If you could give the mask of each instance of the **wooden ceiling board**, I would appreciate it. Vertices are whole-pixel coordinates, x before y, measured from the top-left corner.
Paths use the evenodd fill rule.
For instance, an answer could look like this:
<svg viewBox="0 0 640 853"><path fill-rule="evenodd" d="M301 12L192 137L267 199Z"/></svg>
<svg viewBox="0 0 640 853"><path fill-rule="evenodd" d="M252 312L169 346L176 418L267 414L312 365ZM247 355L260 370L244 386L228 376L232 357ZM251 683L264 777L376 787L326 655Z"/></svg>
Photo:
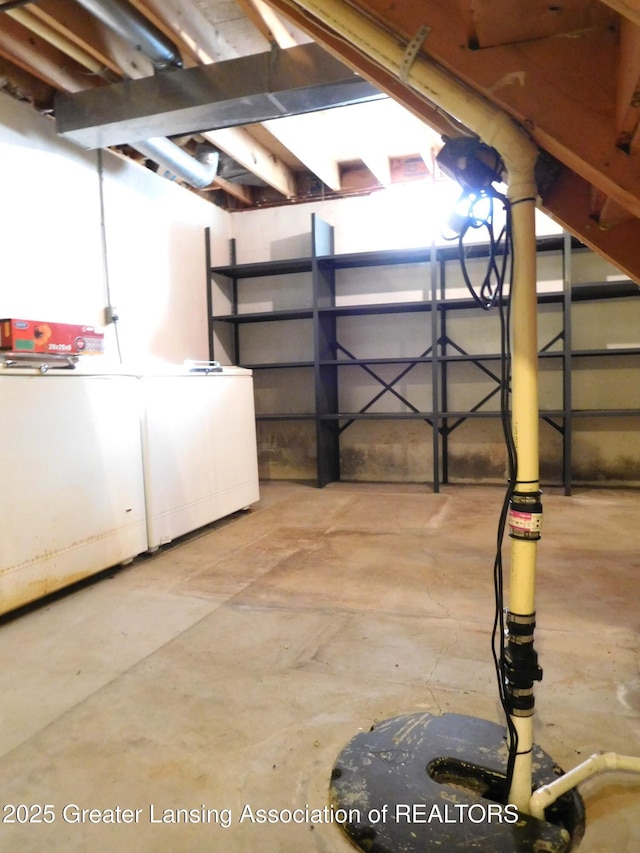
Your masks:
<svg viewBox="0 0 640 853"><path fill-rule="evenodd" d="M6 15L0 16L0 54L7 59L49 85L66 92L75 92L101 85L101 80L43 39Z"/></svg>
<svg viewBox="0 0 640 853"><path fill-rule="evenodd" d="M469 2L461 6L454 0L424 0L419 4L403 4L390 0L352 0L350 6L358 8L384 32L395 34L401 44L407 44L423 27L429 27L421 50L459 80L509 114L528 131L539 146L563 164L563 180L555 192L545 195L544 205L548 212L580 237L582 228L591 245L621 252L622 267L640 277L640 259L613 236L623 226L627 237L632 232L640 212L640 171L638 159L617 147L616 113L619 94L618 72L619 22L614 26L608 16L611 4L593 12L602 25L543 38L480 49L469 48ZM362 57L346 39L295 6L295 0L269 0L311 32L313 36L387 91L391 90L390 76L367 57ZM593 187L632 214L634 218L604 232L593 219L590 202ZM581 191L572 200L563 197L578 187ZM395 90L402 104L410 100L401 91ZM602 230L607 239L593 239ZM615 263L619 263L615 255L605 255Z"/></svg>
<svg viewBox="0 0 640 853"><path fill-rule="evenodd" d="M47 111L51 109L55 91L54 87L37 78L32 74L19 67L12 62L0 56L0 86L19 101L25 101L31 103L36 109Z"/></svg>
<svg viewBox="0 0 640 853"><path fill-rule="evenodd" d="M238 14L223 21L213 22L205 13L205 8L194 4L191 0L129 0L141 11L150 10L152 21L162 21L164 30L169 37L178 35L181 44L186 46L189 54L199 62L206 63L230 59L260 51L247 48L256 41L256 36L263 42L262 50L267 50L265 43L244 16Z"/></svg>
<svg viewBox="0 0 640 853"><path fill-rule="evenodd" d="M621 16L626 18L631 21L640 26L640 2L637 0L601 0L602 4L615 11Z"/></svg>
<svg viewBox="0 0 640 853"><path fill-rule="evenodd" d="M49 26L67 37L92 55L106 68L119 75L121 70L109 47L109 40L106 36L106 31L97 19L72 0L41 0L36 4L29 4L28 8L30 12Z"/></svg>
<svg viewBox="0 0 640 853"><path fill-rule="evenodd" d="M617 144L632 154L638 154L638 126L640 119L640 27L633 24L627 19L623 19L621 23L617 83L616 118Z"/></svg>
<svg viewBox="0 0 640 853"><path fill-rule="evenodd" d="M621 271L640 285L640 219L634 218L621 222L613 227L603 227L594 219L592 203L592 186L586 180L565 168L545 195L541 209L589 247L612 262Z"/></svg>
<svg viewBox="0 0 640 853"><path fill-rule="evenodd" d="M562 37L477 51L469 50L464 39L465 28L462 16L447 15L442 3L425 1L418 10L414 4L398 5L385 0L370 0L367 11L388 15L381 23L388 29L403 34L416 31L426 20L433 26L424 43L424 49L430 56L477 92L507 112L526 129L543 149L589 179L597 179L602 190L640 213L636 195L640 196L640 174L616 146L616 136L612 123L615 107L615 68L617 60L617 35L608 28L581 34L577 39ZM317 35L326 39L335 51L343 50L345 58L355 67L362 61L363 73L386 88L390 76L362 57L344 40L329 37L318 27ZM407 88L398 80L395 96L408 106ZM280 7L287 7L287 0L271 0Z"/></svg>
<svg viewBox="0 0 640 853"><path fill-rule="evenodd" d="M496 46L551 37L563 33L576 33L589 29L615 25L616 14L596 0L558 0L554 2L547 0L468 0L464 7L468 21L470 46L480 49Z"/></svg>

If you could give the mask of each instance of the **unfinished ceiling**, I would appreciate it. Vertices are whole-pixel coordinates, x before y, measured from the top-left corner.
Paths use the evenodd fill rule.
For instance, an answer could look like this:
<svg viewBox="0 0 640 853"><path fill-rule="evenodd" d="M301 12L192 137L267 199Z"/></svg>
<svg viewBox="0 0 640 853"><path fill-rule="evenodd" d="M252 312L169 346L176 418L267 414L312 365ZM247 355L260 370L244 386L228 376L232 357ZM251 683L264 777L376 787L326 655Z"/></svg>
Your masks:
<svg viewBox="0 0 640 853"><path fill-rule="evenodd" d="M135 0L4 0L0 5L0 80L5 90L56 118L58 132L86 148L111 147L148 165L182 175L173 153L186 156L187 183L222 206L237 209L368 192L399 181L440 178L434 159L443 134L454 136L466 133L454 117L443 115L411 82L411 66L427 56L474 92L506 111L532 138L540 150L540 206L569 230L640 282L640 0L567 0L553 4L536 0L426 0L412 3L373 0ZM396 70L383 67L377 59L375 41L359 38L365 30L396 42L403 60Z"/></svg>
<svg viewBox="0 0 640 853"><path fill-rule="evenodd" d="M6 90L56 118L58 132L85 148L111 147L156 169L167 170L224 208L239 209L371 191L398 181L431 176L440 143L440 135L316 44L310 38L259 0L76 0L13 0L0 4L0 78ZM201 154L213 150L220 153L215 169L200 168ZM176 146L194 157L175 159Z"/></svg>

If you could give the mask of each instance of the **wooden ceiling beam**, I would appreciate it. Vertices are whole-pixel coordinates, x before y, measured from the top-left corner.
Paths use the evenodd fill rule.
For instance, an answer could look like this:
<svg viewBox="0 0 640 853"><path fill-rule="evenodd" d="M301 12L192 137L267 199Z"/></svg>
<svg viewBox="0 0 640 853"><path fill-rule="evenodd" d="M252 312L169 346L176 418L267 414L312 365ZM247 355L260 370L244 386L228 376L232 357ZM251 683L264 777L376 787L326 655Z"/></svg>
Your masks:
<svg viewBox="0 0 640 853"><path fill-rule="evenodd" d="M607 26L615 20L615 13L596 0L563 0L557 3L551 3L547 0L461 0L460 9L465 19L469 38L468 43L478 49L552 37L559 34L575 34L594 27Z"/></svg>
<svg viewBox="0 0 640 853"><path fill-rule="evenodd" d="M255 202L252 188L217 177L216 176L212 185L201 190L202 192L223 191L247 207L253 207Z"/></svg>
<svg viewBox="0 0 640 853"><path fill-rule="evenodd" d="M621 23L618 70L617 78L616 127L618 137L617 144L631 154L637 154L639 146L637 137L640 118L640 28L625 18Z"/></svg>
<svg viewBox="0 0 640 853"><path fill-rule="evenodd" d="M287 198L295 197L296 192L296 183L292 172L260 143L251 136L249 132L239 127L232 127L219 130L202 132L202 136L247 170L254 174Z"/></svg>
<svg viewBox="0 0 640 853"><path fill-rule="evenodd" d="M117 75L121 75L121 69L109 50L104 34L104 29L97 19L72 0L39 0L38 3L29 4L28 8L29 12L51 28L67 38L94 57L97 62Z"/></svg>
<svg viewBox="0 0 640 853"><path fill-rule="evenodd" d="M29 102L37 109L43 111L52 110L55 88L7 59L0 57L0 86L19 100Z"/></svg>
<svg viewBox="0 0 640 853"><path fill-rule="evenodd" d="M280 16L268 5L262 0L236 0L238 5L256 28L270 44L274 44L283 49L294 46L298 43Z"/></svg>
<svg viewBox="0 0 640 853"><path fill-rule="evenodd" d="M609 229L618 226L620 223L629 221L635 218L627 209L622 207L612 200L607 198L602 201L597 213L597 221L599 226L604 229Z"/></svg>
<svg viewBox="0 0 640 853"><path fill-rule="evenodd" d="M365 163L346 163L341 165L341 188L343 192L375 192L391 184L402 184L414 181L423 181L434 176L422 156L407 156L405 157L395 157L390 160L388 181L384 185Z"/></svg>
<svg viewBox="0 0 640 853"><path fill-rule="evenodd" d="M608 7L638 26L640 26L640 3L636 0L599 0L602 4Z"/></svg>
<svg viewBox="0 0 640 853"><path fill-rule="evenodd" d="M592 193L593 189L589 182L566 167L545 194L540 208L585 244L602 256L640 285L640 219L634 217L616 223L614 227L603 227L594 217Z"/></svg>
<svg viewBox="0 0 640 853"><path fill-rule="evenodd" d="M73 0L40 0L28 6L29 12L46 24L94 57L103 67L114 74L116 79L123 76L134 79L153 74L153 66L150 60L128 44L118 35L108 28Z"/></svg>
<svg viewBox="0 0 640 853"><path fill-rule="evenodd" d="M421 50L469 88L501 108L529 132L536 143L588 186L592 185L636 217L640 217L640 160L618 148L615 122L618 34L614 26L597 27L571 34L478 50L469 44L468 22L461 13L458 0L424 0L420 3L398 3L391 0L351 0L350 6L359 8L367 19L376 21L382 31L394 33L400 46L405 45L426 25L430 28ZM426 101L354 48L348 39L298 6L294 0L268 0L273 5L356 70L429 122L435 113L423 108ZM621 249L623 259L629 255L610 235L623 226L628 232L632 226L625 223L608 232L606 245ZM586 215L583 223L597 230L597 224ZM640 273L640 258L634 259L636 274Z"/></svg>
<svg viewBox="0 0 640 853"><path fill-rule="evenodd" d="M0 20L0 54L10 61L52 86L64 92L73 93L100 85L102 81L36 34L26 29L20 24L4 15Z"/></svg>
<svg viewBox="0 0 640 853"><path fill-rule="evenodd" d="M178 48L186 68L201 64L207 64L237 57L239 52L226 41L222 34L203 14L196 3L179 0L128 0L132 5L171 40Z"/></svg>
<svg viewBox="0 0 640 853"><path fill-rule="evenodd" d="M199 63L199 59L196 51L190 40L184 38L180 28L180 20L169 21L165 16L158 14L151 4L144 2L144 0L127 0L134 7L171 41L172 41L179 51L185 67L192 67Z"/></svg>
<svg viewBox="0 0 640 853"><path fill-rule="evenodd" d="M295 116L266 121L261 124L303 164L326 185L335 191L340 191L340 173L337 162L330 156L330 147L325 144L326 137L325 122L325 114L321 112L300 116Z"/></svg>
<svg viewBox="0 0 640 853"><path fill-rule="evenodd" d="M36 34L49 44L58 49L64 54L77 62L79 66L109 82L115 82L119 77L108 70L102 62L75 40L70 39L67 35L58 28L54 28L37 16L32 14L29 9L17 8L4 13L30 31Z"/></svg>

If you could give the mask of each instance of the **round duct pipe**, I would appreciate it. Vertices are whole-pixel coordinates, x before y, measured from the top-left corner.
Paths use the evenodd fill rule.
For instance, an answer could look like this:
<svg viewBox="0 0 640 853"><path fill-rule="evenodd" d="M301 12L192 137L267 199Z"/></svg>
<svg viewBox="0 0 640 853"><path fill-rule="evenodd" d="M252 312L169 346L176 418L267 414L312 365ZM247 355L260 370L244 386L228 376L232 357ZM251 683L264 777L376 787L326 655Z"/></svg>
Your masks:
<svg viewBox="0 0 640 853"><path fill-rule="evenodd" d="M183 63L176 47L162 32L125 0L78 0L81 6L91 13L107 27L146 56L153 64L156 71L181 67ZM177 178L195 188L200 189L210 185L218 172L219 151L202 146L194 157L169 139L162 137L154 137L134 144L133 148L168 171L171 178Z"/></svg>
<svg viewBox="0 0 640 853"><path fill-rule="evenodd" d="M150 59L156 70L182 67L183 63L177 48L158 28L153 25L135 8L125 0L76 0L79 4L122 38Z"/></svg>
<svg viewBox="0 0 640 853"><path fill-rule="evenodd" d="M194 158L190 154L170 140L163 137L155 137L132 144L133 148L166 169L173 176L183 180L193 187L201 189L210 185L213 181L217 173L219 158L219 152L206 146L199 146Z"/></svg>

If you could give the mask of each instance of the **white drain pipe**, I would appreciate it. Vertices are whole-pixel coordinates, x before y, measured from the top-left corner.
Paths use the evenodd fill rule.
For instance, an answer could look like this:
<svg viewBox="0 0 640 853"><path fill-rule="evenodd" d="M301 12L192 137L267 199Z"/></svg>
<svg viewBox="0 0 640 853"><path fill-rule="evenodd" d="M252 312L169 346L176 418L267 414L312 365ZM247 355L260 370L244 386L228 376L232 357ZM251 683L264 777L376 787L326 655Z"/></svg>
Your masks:
<svg viewBox="0 0 640 853"><path fill-rule="evenodd" d="M585 780L603 772L612 771L619 771L640 773L640 758L608 752L594 754L577 766L552 782L537 789L531 797L531 815L539 819L544 819L544 811L561 796L571 790Z"/></svg>

